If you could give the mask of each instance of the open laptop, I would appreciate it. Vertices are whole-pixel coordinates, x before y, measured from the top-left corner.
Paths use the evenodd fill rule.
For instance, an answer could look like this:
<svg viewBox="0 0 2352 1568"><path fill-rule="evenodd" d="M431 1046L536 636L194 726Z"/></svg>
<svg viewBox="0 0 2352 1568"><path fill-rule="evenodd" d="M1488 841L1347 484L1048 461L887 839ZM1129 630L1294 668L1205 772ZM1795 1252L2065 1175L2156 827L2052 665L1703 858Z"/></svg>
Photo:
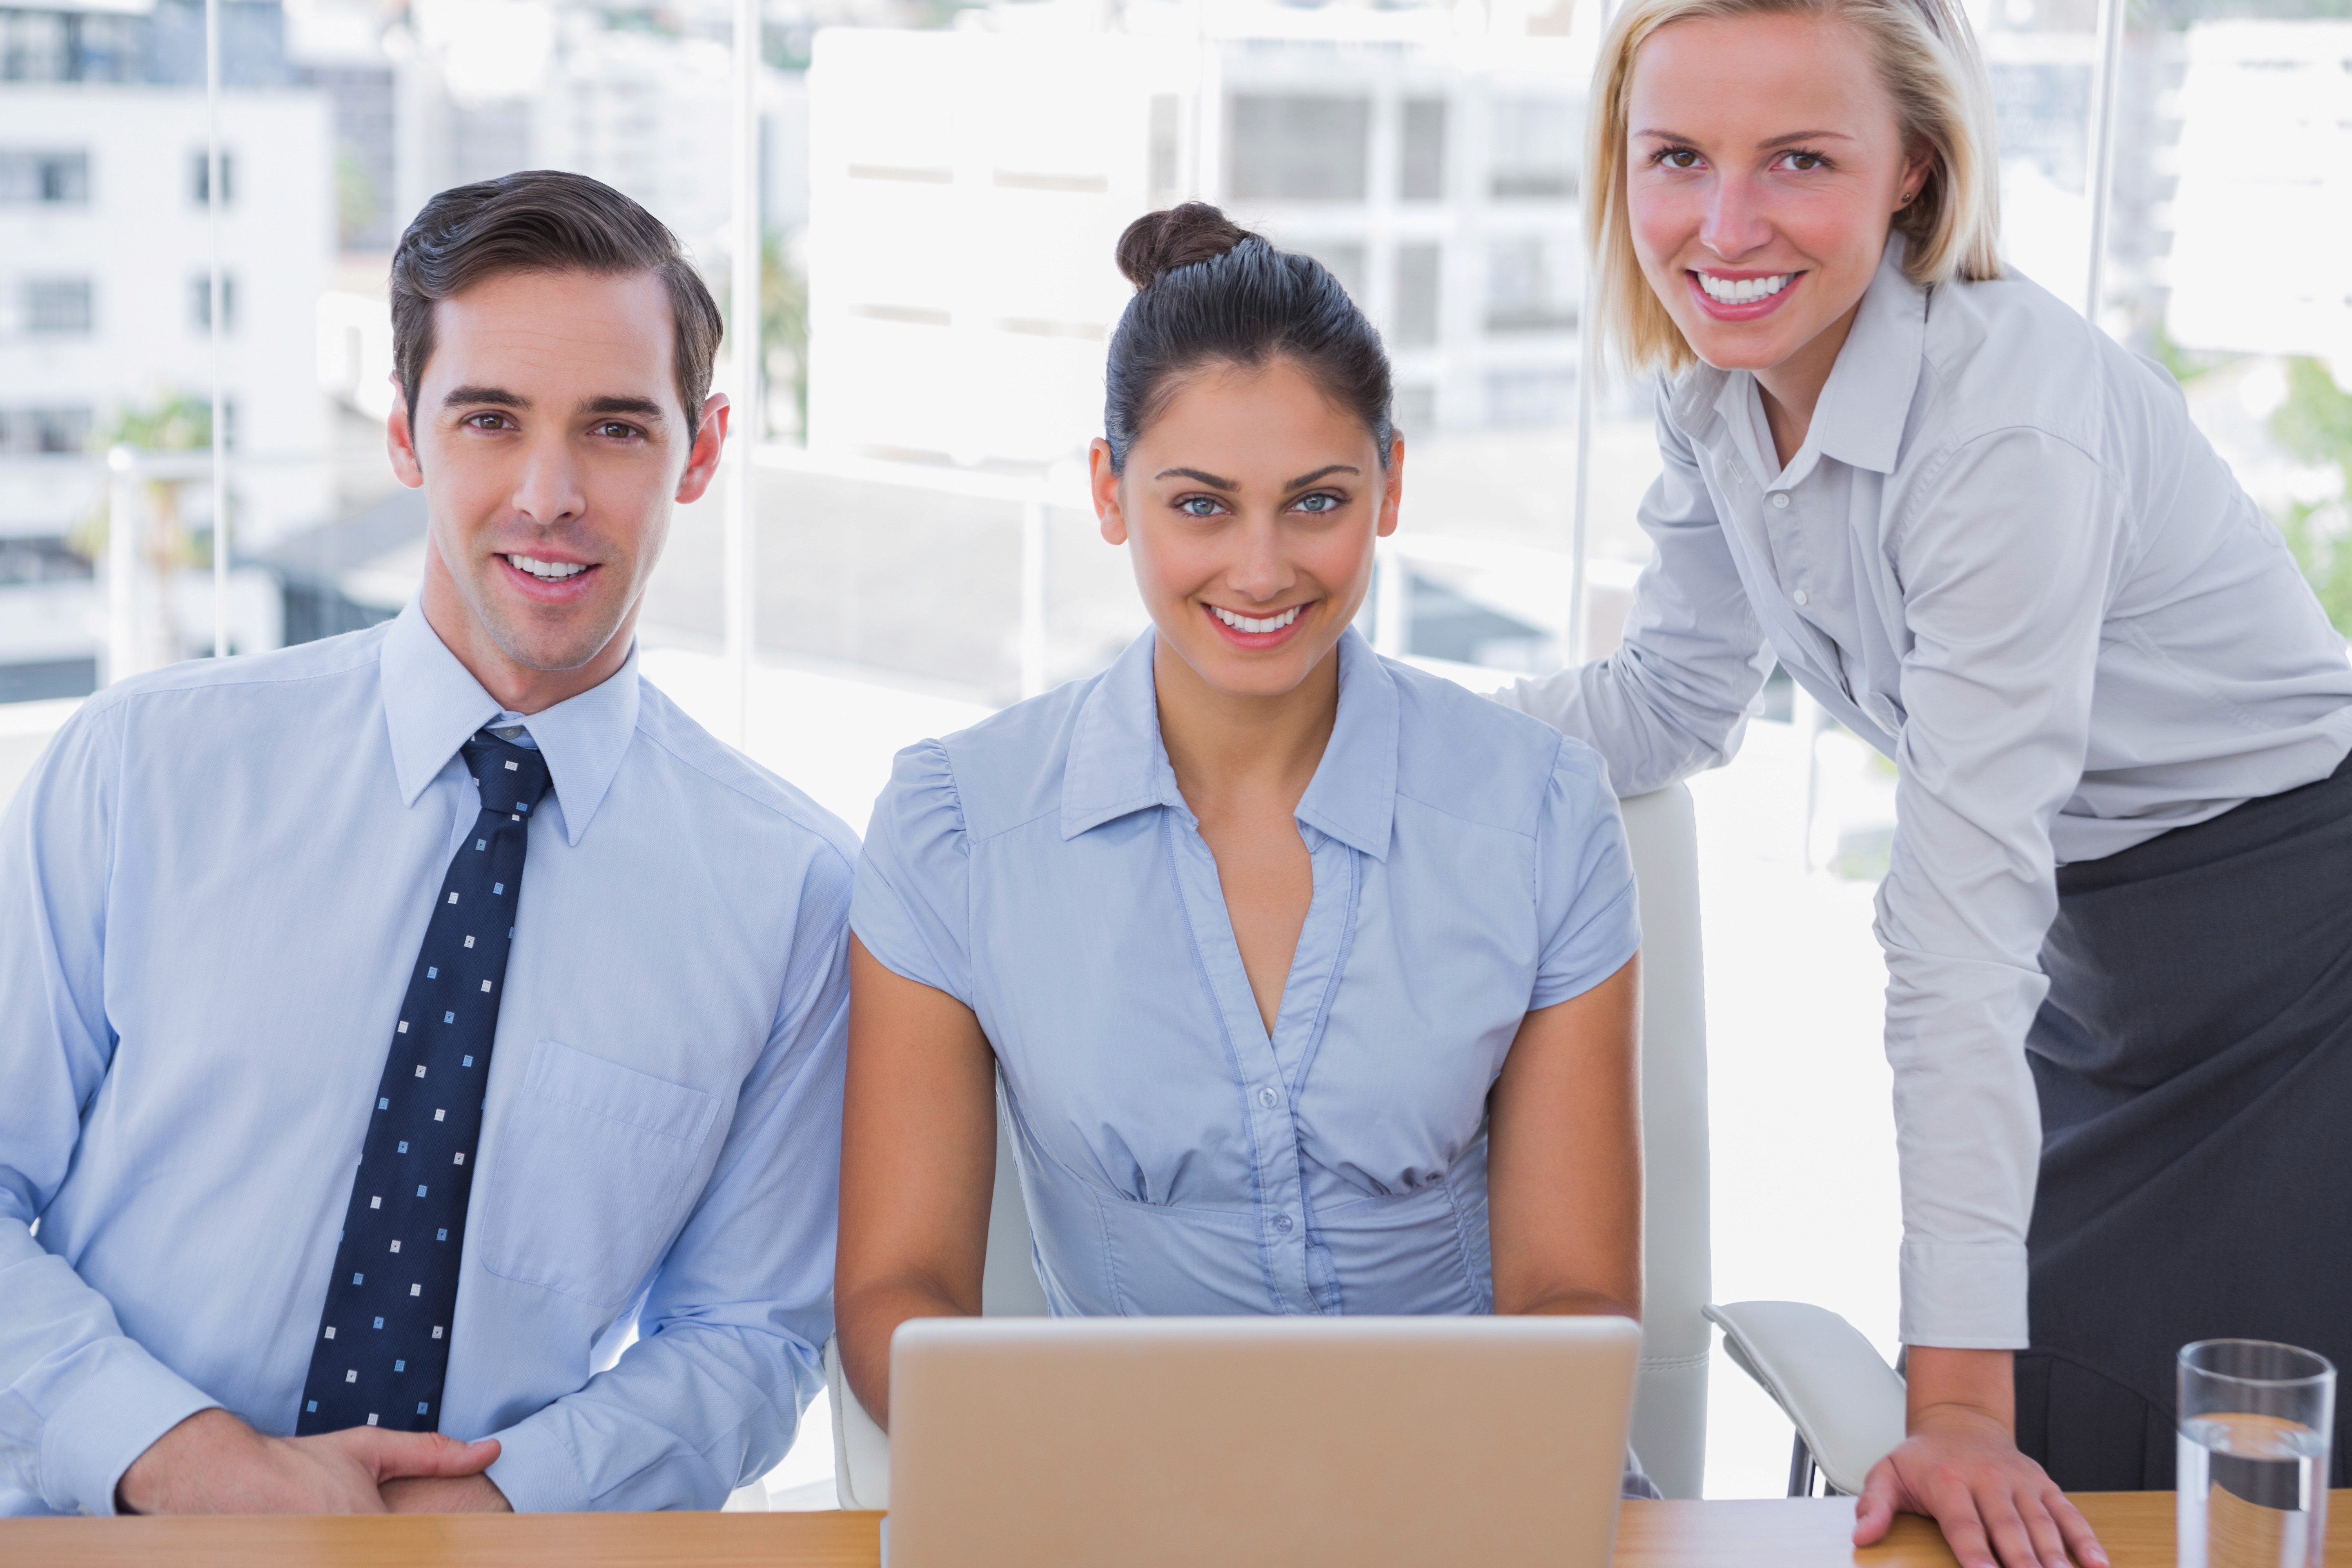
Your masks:
<svg viewBox="0 0 2352 1568"><path fill-rule="evenodd" d="M1610 1560L1640 1342L1639 1327L1622 1318L926 1319L901 1325L892 1347L891 1509L886 1533L887 1568L1429 1568L1432 1564L1604 1568Z"/></svg>

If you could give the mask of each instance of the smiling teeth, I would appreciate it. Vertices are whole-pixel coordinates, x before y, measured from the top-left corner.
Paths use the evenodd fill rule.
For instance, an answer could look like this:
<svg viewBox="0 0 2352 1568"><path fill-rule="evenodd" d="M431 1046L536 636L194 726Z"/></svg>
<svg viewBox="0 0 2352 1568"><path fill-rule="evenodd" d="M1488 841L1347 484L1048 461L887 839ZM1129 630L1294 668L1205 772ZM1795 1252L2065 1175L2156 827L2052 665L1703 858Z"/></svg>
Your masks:
<svg viewBox="0 0 2352 1568"><path fill-rule="evenodd" d="M505 558L518 569L549 582L561 581L575 575L587 569L583 563L547 562L518 554L509 554Z"/></svg>
<svg viewBox="0 0 2352 1568"><path fill-rule="evenodd" d="M1286 628L1297 619L1303 606L1296 605L1272 617L1258 619L1239 616L1220 607L1211 606L1220 620L1232 628L1249 634L1264 634Z"/></svg>
<svg viewBox="0 0 2352 1568"><path fill-rule="evenodd" d="M1710 298L1721 303L1733 304L1750 302L1777 294L1793 280L1793 273L1746 279L1722 279L1700 270L1696 275L1702 288Z"/></svg>

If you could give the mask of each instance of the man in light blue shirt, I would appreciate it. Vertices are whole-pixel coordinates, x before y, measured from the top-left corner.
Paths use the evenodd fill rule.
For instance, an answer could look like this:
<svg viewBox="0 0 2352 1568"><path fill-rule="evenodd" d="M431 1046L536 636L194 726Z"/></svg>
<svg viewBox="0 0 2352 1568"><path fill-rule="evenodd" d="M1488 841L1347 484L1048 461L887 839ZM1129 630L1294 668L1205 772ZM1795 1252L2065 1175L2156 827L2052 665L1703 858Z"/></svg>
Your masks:
<svg viewBox="0 0 2352 1568"><path fill-rule="evenodd" d="M715 1507L788 1448L830 1331L853 837L808 799L710 738L638 676L633 625L675 502L697 499L718 466L727 405L707 393L719 316L668 233L627 198L583 177L538 173L457 189L429 203L394 256L393 293L402 403L390 420L394 468L431 503L423 597L387 626L255 658L184 665L108 689L64 730L0 824L0 1513Z"/></svg>

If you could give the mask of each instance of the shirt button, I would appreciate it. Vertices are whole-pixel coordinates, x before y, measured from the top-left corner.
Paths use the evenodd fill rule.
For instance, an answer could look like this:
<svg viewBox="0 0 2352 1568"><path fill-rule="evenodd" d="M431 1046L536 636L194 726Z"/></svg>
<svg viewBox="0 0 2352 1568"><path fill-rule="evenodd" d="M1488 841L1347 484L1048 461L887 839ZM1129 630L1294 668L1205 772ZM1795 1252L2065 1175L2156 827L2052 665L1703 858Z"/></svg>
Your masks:
<svg viewBox="0 0 2352 1568"><path fill-rule="evenodd" d="M1257 1096L1258 1102L1262 1107L1272 1109L1279 1103L1280 1097L1276 1089L1271 1087L1265 1087L1259 1090Z"/></svg>
<svg viewBox="0 0 2352 1568"><path fill-rule="evenodd" d="M1277 1214L1273 1220L1274 1228L1279 1233L1287 1234L1294 1228L1294 1222L1286 1214Z"/></svg>
<svg viewBox="0 0 2352 1568"><path fill-rule="evenodd" d="M1807 605L1810 601L1809 594L1801 587L1792 594L1793 602L1800 607Z"/></svg>
<svg viewBox="0 0 2352 1568"><path fill-rule="evenodd" d="M1790 500L1787 492L1773 492L1771 496L1772 504L1777 508L1785 509L1790 505Z"/></svg>

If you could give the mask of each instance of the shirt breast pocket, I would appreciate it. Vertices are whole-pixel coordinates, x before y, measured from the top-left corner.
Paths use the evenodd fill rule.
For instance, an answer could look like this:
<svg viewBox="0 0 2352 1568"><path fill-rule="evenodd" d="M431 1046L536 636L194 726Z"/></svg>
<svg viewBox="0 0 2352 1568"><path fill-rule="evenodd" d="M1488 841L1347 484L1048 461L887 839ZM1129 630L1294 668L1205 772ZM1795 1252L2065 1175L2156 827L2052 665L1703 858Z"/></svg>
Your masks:
<svg viewBox="0 0 2352 1568"><path fill-rule="evenodd" d="M553 1040L541 1039L533 1050L521 1090L501 1108L488 1194L477 1194L478 1261L489 1273L604 1307L617 1306L630 1296L664 1250L695 1195L690 1188L720 1104L715 1097L583 1052Z"/></svg>

